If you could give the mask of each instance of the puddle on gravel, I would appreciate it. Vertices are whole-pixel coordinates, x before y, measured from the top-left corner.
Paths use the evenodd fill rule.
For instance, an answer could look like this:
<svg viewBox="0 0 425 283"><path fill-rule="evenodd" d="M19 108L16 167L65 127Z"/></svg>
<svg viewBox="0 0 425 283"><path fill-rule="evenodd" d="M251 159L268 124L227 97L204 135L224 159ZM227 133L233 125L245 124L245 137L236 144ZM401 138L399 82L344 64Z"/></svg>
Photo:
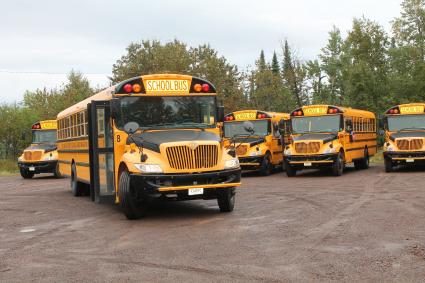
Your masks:
<svg viewBox="0 0 425 283"><path fill-rule="evenodd" d="M28 229L23 229L19 231L22 233L28 233L36 231L36 229L30 228L26 228Z"/></svg>

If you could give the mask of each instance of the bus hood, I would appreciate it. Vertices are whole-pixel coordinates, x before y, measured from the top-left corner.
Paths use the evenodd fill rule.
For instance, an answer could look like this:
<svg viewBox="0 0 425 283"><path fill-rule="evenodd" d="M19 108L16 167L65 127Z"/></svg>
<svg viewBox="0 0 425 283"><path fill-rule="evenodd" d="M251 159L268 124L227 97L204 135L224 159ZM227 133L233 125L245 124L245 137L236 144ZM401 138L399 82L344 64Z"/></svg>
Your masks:
<svg viewBox="0 0 425 283"><path fill-rule="evenodd" d="M42 143L38 144L33 144L25 149L24 151L30 151L43 150L44 152L48 152L56 150L57 148L56 144L46 143Z"/></svg>
<svg viewBox="0 0 425 283"><path fill-rule="evenodd" d="M213 133L205 131L197 130L161 130L163 131L146 132L139 134L134 134L132 138L127 138L127 143L134 142L138 146L160 153L160 144L171 142L209 141L220 141L220 137Z"/></svg>
<svg viewBox="0 0 425 283"><path fill-rule="evenodd" d="M322 140L324 144L325 143L329 142L335 139L337 139L337 135L335 134L322 133L318 133L316 134L302 134L298 136L293 137L294 142L295 141L312 140Z"/></svg>
<svg viewBox="0 0 425 283"><path fill-rule="evenodd" d="M425 132L423 131L408 131L404 132L397 132L390 135L389 138L393 141L395 141L395 139L400 138L418 137L425 138Z"/></svg>

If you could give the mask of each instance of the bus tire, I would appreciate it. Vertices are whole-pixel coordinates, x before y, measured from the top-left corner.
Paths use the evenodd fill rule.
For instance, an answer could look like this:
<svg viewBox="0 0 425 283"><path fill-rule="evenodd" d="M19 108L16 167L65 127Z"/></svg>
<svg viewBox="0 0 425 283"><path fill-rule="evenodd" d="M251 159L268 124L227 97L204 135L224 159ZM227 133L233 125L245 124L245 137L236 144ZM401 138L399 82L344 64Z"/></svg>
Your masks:
<svg viewBox="0 0 425 283"><path fill-rule="evenodd" d="M341 152L339 153L338 153L336 161L332 164L332 174L335 176L340 176L343 174L344 166L344 160L343 153Z"/></svg>
<svg viewBox="0 0 425 283"><path fill-rule="evenodd" d="M79 182L77 176L77 172L75 163L72 163L71 168L71 189L73 196L77 197L80 196L84 195L84 191L85 187L83 183Z"/></svg>
<svg viewBox="0 0 425 283"><path fill-rule="evenodd" d="M29 170L20 169L20 175L25 179L29 179L33 178L34 174L34 173L27 171Z"/></svg>
<svg viewBox="0 0 425 283"><path fill-rule="evenodd" d="M62 176L59 170L59 163L57 163L54 173L54 177L57 178L62 178Z"/></svg>
<svg viewBox="0 0 425 283"><path fill-rule="evenodd" d="M385 168L385 172L389 173L394 171L394 166L392 161L390 160L392 159L385 158L384 160Z"/></svg>
<svg viewBox="0 0 425 283"><path fill-rule="evenodd" d="M267 176L271 174L273 167L272 163L271 162L271 156L269 152L267 152L265 156L263 158L260 169L260 174L263 176Z"/></svg>
<svg viewBox="0 0 425 283"><path fill-rule="evenodd" d="M235 188L233 187L234 188L229 188L217 189L217 202L221 213L222 212L231 212L234 210L235 200Z"/></svg>
<svg viewBox="0 0 425 283"><path fill-rule="evenodd" d="M369 149L365 148L364 153L364 158L359 160L355 160L354 163L355 169L358 170L363 169L367 169L369 168L369 164L370 160L369 157L368 150Z"/></svg>
<svg viewBox="0 0 425 283"><path fill-rule="evenodd" d="M120 175L119 180L119 191L120 205L121 209L127 218L127 219L132 220L139 219L144 216L146 211L146 207L140 202L136 200L132 192L130 180L130 175L127 170L123 170Z"/></svg>
<svg viewBox="0 0 425 283"><path fill-rule="evenodd" d="M284 173L285 170L286 172L287 164L284 160L281 165L281 169Z"/></svg>
<svg viewBox="0 0 425 283"><path fill-rule="evenodd" d="M287 162L286 163L286 173L288 177L292 177L296 176L297 170Z"/></svg>

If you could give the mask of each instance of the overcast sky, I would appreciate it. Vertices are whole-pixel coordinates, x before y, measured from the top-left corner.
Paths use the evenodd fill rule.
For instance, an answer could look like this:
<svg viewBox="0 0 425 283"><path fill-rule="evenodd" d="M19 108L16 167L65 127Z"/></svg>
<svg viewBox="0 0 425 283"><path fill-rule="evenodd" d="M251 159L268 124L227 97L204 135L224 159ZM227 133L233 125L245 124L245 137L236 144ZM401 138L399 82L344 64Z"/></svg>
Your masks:
<svg viewBox="0 0 425 283"><path fill-rule="evenodd" d="M364 16L380 23L386 30L390 32L390 21L399 16L401 0L284 0L266 0L260 1L238 0L212 0L208 1L182 0L175 1L159 0L153 1L137 0L75 0L69 1L47 0L2 0L0 4L1 15L0 20L0 102L20 101L25 90L47 87L58 87L66 81L66 74L72 69L80 71L85 74L93 86L106 86L108 82L107 76L111 74L112 64L123 54L128 43L148 39L157 39L164 42L176 38L190 45L209 43L230 61L243 69L255 61L261 49L264 49L269 60L274 49L279 53L282 42L286 37L301 59L314 59L326 43L328 34L334 24L345 33L351 26L353 17Z"/></svg>

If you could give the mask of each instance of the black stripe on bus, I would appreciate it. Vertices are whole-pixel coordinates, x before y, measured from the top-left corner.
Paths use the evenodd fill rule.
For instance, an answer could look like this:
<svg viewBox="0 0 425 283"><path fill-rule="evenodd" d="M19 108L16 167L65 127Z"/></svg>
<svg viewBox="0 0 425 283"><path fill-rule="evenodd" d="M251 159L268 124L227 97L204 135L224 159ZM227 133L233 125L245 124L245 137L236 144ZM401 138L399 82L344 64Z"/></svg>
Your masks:
<svg viewBox="0 0 425 283"><path fill-rule="evenodd" d="M62 140L57 140L57 143L61 143L74 141L87 140L88 140L88 136L83 136L85 137L80 137L70 138Z"/></svg>
<svg viewBox="0 0 425 283"><path fill-rule="evenodd" d="M86 167L90 167L90 163L80 162L76 162L74 163L78 166Z"/></svg>
<svg viewBox="0 0 425 283"><path fill-rule="evenodd" d="M376 139L375 139L355 139L353 142L353 143L358 142L374 141L376 141Z"/></svg>
<svg viewBox="0 0 425 283"><path fill-rule="evenodd" d="M357 148L352 148L346 149L347 152L350 151L362 150L366 147L359 147ZM375 145L371 145L373 146L366 146L369 148L374 148L378 146Z"/></svg>
<svg viewBox="0 0 425 283"><path fill-rule="evenodd" d="M76 162L74 163L78 166L86 167L90 167L90 164L89 163L81 162ZM58 162L64 164L68 164L68 165L72 163L71 161L65 160L58 160Z"/></svg>
<svg viewBox="0 0 425 283"><path fill-rule="evenodd" d="M60 153L87 153L90 151L87 149L62 149L57 151Z"/></svg>

